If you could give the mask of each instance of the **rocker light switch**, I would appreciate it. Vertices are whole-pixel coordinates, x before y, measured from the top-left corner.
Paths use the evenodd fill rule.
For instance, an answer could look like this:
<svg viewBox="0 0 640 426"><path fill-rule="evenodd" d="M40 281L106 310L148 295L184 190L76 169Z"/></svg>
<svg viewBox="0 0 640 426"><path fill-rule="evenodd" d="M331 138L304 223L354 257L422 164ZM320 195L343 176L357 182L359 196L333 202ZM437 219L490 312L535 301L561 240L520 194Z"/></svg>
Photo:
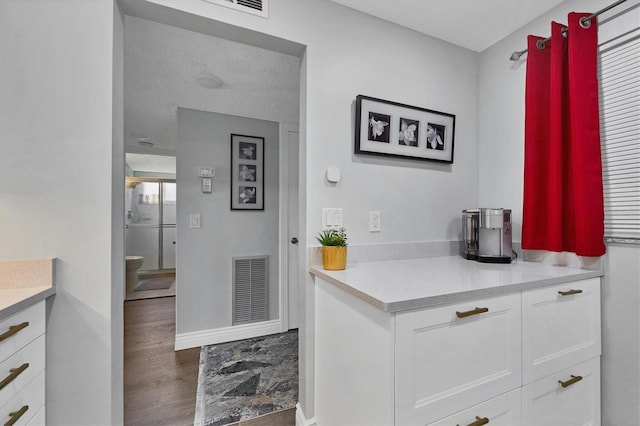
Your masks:
<svg viewBox="0 0 640 426"><path fill-rule="evenodd" d="M192 229L197 229L201 227L201 225L200 214L190 214L190 222L189 227Z"/></svg>

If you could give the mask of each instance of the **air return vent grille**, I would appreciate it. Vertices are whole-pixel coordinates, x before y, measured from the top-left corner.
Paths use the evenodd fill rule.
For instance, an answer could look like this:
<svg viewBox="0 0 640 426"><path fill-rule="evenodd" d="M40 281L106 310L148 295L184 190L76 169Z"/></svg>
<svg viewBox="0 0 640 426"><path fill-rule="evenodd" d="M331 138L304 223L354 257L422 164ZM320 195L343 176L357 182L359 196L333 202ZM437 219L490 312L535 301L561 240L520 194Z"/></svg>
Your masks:
<svg viewBox="0 0 640 426"><path fill-rule="evenodd" d="M268 270L269 256L257 256L253 257L233 257L233 325L262 321L267 321L269 318L268 305L269 284L268 286Z"/></svg>
<svg viewBox="0 0 640 426"><path fill-rule="evenodd" d="M207 2L224 6L241 11L267 18L268 16L268 0L202 0Z"/></svg>

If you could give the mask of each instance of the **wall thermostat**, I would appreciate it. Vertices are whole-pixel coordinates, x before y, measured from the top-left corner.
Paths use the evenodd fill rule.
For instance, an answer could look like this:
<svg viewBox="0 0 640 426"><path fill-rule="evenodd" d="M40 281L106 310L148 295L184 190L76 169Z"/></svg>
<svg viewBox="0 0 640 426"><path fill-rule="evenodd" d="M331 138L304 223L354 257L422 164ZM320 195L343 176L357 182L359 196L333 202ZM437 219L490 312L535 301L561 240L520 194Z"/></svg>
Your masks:
<svg viewBox="0 0 640 426"><path fill-rule="evenodd" d="M212 182L211 178L203 178L202 181L202 192L205 193L211 193L212 191Z"/></svg>
<svg viewBox="0 0 640 426"><path fill-rule="evenodd" d="M215 175L215 169L213 168L200 167L198 171L198 176L202 178L213 178Z"/></svg>
<svg viewBox="0 0 640 426"><path fill-rule="evenodd" d="M329 182L336 183L340 180L341 176L340 168L336 167L329 167L327 170L327 179Z"/></svg>

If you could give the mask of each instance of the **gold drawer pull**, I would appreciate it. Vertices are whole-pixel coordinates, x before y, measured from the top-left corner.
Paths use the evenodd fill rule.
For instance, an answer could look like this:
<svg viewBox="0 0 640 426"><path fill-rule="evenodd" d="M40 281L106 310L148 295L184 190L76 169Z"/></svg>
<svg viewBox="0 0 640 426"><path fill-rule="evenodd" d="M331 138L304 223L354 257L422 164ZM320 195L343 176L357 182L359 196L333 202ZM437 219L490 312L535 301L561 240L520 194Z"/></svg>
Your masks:
<svg viewBox="0 0 640 426"><path fill-rule="evenodd" d="M26 405L17 411L9 413L10 418L5 424L4 422L4 426L10 426L14 425L28 410L30 406Z"/></svg>
<svg viewBox="0 0 640 426"><path fill-rule="evenodd" d="M563 388L565 388L574 384L582 380L584 378L581 376L577 376L571 375L571 379L564 382L559 380L560 381L558 381Z"/></svg>
<svg viewBox="0 0 640 426"><path fill-rule="evenodd" d="M584 291L577 289L578 290L570 289L572 290L564 291L558 291L559 294L563 296L578 294L582 293Z"/></svg>
<svg viewBox="0 0 640 426"><path fill-rule="evenodd" d="M14 380L23 372L29 367L29 363L24 363L19 367L10 369L10 374L0 382L0 390L2 389Z"/></svg>
<svg viewBox="0 0 640 426"><path fill-rule="evenodd" d="M17 333L21 330L25 328L29 325L29 322L23 322L22 324L10 326L8 331L0 335L0 342L4 341L5 340L13 335Z"/></svg>
<svg viewBox="0 0 640 426"><path fill-rule="evenodd" d="M468 311L462 312L456 311L456 315L458 318L462 318L470 316L488 312L489 310L488 308L484 307L485 308L476 307L475 309Z"/></svg>
<svg viewBox="0 0 640 426"><path fill-rule="evenodd" d="M476 416L476 421L473 422L467 425L468 426L481 426L489 423L489 419L485 417L483 418L478 417L480 416ZM460 425L455 425L458 426Z"/></svg>

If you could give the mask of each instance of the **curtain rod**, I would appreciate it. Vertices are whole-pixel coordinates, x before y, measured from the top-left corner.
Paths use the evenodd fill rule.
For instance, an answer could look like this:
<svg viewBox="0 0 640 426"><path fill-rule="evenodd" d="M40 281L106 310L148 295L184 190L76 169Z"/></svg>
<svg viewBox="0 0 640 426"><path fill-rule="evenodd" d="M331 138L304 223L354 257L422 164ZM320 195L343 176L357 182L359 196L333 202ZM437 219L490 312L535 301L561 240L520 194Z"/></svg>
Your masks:
<svg viewBox="0 0 640 426"><path fill-rule="evenodd" d="M589 28L591 19L621 4L628 0L620 0L588 16L584 17L580 19L580 25L585 28ZM526 53L528 49L523 49L525 50L513 52L510 58L511 61L516 61L520 59L520 57ZM536 44L539 49L543 49L546 42L552 39L549 37L543 40L539 40ZM562 35L566 36L567 29L563 27L562 31Z"/></svg>

